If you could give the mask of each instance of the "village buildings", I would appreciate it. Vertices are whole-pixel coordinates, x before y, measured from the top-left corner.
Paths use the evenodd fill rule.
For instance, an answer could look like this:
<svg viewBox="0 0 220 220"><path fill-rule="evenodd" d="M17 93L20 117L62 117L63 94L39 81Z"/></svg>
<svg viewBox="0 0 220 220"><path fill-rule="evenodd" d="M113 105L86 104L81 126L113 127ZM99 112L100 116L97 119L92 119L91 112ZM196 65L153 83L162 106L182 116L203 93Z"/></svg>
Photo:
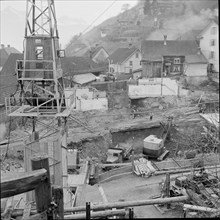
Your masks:
<svg viewBox="0 0 220 220"><path fill-rule="evenodd" d="M142 76L145 78L167 77L178 76L207 76L207 68L208 60L204 56L200 50L200 49L195 41L187 41L181 40L183 41L173 40L167 40L165 35L164 41L153 41L147 40L142 42L141 50L142 54L142 61L141 59L142 67Z"/></svg>
<svg viewBox="0 0 220 220"><path fill-rule="evenodd" d="M107 51L106 51L104 47L96 45L97 46L87 47L83 48L85 49L80 50L74 54L76 55L74 56L81 57L90 58L93 62L98 63L100 63L105 62L109 55Z"/></svg>
<svg viewBox="0 0 220 220"><path fill-rule="evenodd" d="M18 50L13 47L12 47L9 45L5 46L4 44L1 44L0 53L0 72L8 58L11 53L20 53Z"/></svg>
<svg viewBox="0 0 220 220"><path fill-rule="evenodd" d="M123 73L128 73L132 74L133 71L138 69L141 67L141 63L140 62L142 58L141 52L140 51L137 47L133 46L129 48L118 48L114 53L110 55L108 59L109 61L109 72L113 73L117 76Z"/></svg>
<svg viewBox="0 0 220 220"><path fill-rule="evenodd" d="M219 72L219 31L218 22L213 20L207 25L197 37L199 40L199 45L201 49L202 52L208 60L210 65L210 70L213 71Z"/></svg>
<svg viewBox="0 0 220 220"><path fill-rule="evenodd" d="M16 92L18 88L18 84L16 72L16 60L20 60L23 59L23 54L19 53L11 53L4 64L4 65L1 71L0 72L0 106L4 106L5 104L5 97L9 97L15 95Z"/></svg>

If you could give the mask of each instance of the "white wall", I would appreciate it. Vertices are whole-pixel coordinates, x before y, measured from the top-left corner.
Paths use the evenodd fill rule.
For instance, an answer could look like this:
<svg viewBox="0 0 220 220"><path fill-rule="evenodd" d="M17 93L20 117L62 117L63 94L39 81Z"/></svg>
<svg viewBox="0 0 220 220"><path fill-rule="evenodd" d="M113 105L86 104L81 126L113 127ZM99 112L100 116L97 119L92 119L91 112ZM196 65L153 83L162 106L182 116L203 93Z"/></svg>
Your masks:
<svg viewBox="0 0 220 220"><path fill-rule="evenodd" d="M106 98L100 98L96 99L90 99L84 100L86 99L81 99L79 102L79 106L77 106L81 109L78 109L82 111L95 110L107 110L108 108L108 99Z"/></svg>
<svg viewBox="0 0 220 220"><path fill-rule="evenodd" d="M185 74L188 76L207 76L207 64L187 64L187 68Z"/></svg>
<svg viewBox="0 0 220 220"><path fill-rule="evenodd" d="M85 98L83 99L88 98L90 99L93 98L93 92L89 91L89 88L77 88L76 91L76 98L80 99Z"/></svg>
<svg viewBox="0 0 220 220"><path fill-rule="evenodd" d="M70 107L74 104L75 100L75 90L72 88L66 88L64 89L65 99L67 107Z"/></svg>
<svg viewBox="0 0 220 220"><path fill-rule="evenodd" d="M138 85L128 85L128 92L129 98L135 99L136 98L152 97L156 97L172 95L178 95L179 89L178 82L177 84L176 80L172 80L168 78L162 78L164 79L158 78L155 78L151 79L142 79L138 80ZM162 87L161 88L161 83L162 83Z"/></svg>
<svg viewBox="0 0 220 220"><path fill-rule="evenodd" d="M214 65L214 69L217 71L219 71L219 30L218 25L215 23L214 23L203 33L202 38L201 40L200 38L200 46L201 50L205 56L209 61L209 63L213 63ZM213 27L217 27L217 33L214 35L211 34L211 28ZM210 59L210 51L214 51L215 55L214 59ZM214 39L216 43L216 45L211 47L210 42L213 38Z"/></svg>
<svg viewBox="0 0 220 220"><path fill-rule="evenodd" d="M121 64L116 64L118 63L113 64L109 64L111 65L109 66L113 68L115 73L117 72L120 73L129 73L130 69L135 70L140 69L141 67L140 62L142 58L140 51L138 51L134 53L131 57ZM133 63L132 67L131 65L130 67L130 61L134 62ZM138 58L136 58L136 53L139 53Z"/></svg>
<svg viewBox="0 0 220 220"><path fill-rule="evenodd" d="M106 97L106 92L104 91L105 92L98 91L94 89L89 90L89 88L77 88L75 89L76 97L76 105L75 103L76 110L85 111L98 109L96 110L107 110L108 108L108 100ZM98 99L97 97L98 95Z"/></svg>

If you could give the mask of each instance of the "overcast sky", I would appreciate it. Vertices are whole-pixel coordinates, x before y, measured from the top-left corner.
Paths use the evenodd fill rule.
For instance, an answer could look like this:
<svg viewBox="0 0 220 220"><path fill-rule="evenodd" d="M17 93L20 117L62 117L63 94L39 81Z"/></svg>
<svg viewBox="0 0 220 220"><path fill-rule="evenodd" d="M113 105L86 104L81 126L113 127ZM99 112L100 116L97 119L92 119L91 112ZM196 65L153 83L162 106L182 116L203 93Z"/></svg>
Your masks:
<svg viewBox="0 0 220 220"><path fill-rule="evenodd" d="M63 26L66 21L66 24L75 22L76 23L78 22L84 24L81 31L85 30L85 27L89 26L97 18L93 25L94 26L99 24L105 20L120 13L123 4L130 4L131 7L137 3L137 0L55 0L55 7L58 25L58 27L62 24ZM20 13L23 17L23 22L25 16L26 0L0 0L1 7L1 11L5 10L9 7L14 9ZM7 24L7 20L2 18L0 22L1 22L1 26L6 26L8 27L2 30L5 32L11 27L9 27L9 21ZM3 34L1 38L1 43L10 44L10 42L2 42L7 40L7 33ZM72 38L65 36L65 40L63 40L63 44L67 43L68 39ZM109 7L110 7L100 18L99 16ZM62 33L59 29L60 34L60 38L62 37ZM75 35L79 33L75 33L73 29L72 31ZM20 28L24 29L24 25Z"/></svg>

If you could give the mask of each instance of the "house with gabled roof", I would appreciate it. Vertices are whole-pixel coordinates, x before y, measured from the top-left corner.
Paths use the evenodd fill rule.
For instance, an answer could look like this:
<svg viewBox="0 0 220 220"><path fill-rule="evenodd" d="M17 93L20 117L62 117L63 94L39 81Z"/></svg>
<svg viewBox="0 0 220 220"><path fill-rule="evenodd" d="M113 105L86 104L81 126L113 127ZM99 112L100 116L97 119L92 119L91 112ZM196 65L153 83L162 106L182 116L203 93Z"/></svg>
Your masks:
<svg viewBox="0 0 220 220"><path fill-rule="evenodd" d="M172 40L166 41L166 35L164 41L157 41L147 40L142 42L141 50L142 54L142 76L146 78L152 78L166 76L170 77L178 75L182 75L195 76L193 75L200 76L207 76L207 67L208 61L201 52L200 49L195 41L186 41Z"/></svg>
<svg viewBox="0 0 220 220"><path fill-rule="evenodd" d="M114 53L110 55L108 59L109 61L109 72L116 74L128 73L132 74L133 71L139 69L141 66L140 62L142 58L141 52L140 51L137 47L133 46L132 47L122 48L118 48Z"/></svg>
<svg viewBox="0 0 220 220"><path fill-rule="evenodd" d="M3 67L3 66L7 60L10 54L13 53L20 53L18 50L13 47L12 47L9 45L7 45L7 47L3 44L1 44L0 53L0 72L1 70Z"/></svg>
<svg viewBox="0 0 220 220"><path fill-rule="evenodd" d="M16 61L18 60L22 60L23 58L23 54L21 53L11 53L9 56L2 69L0 72L0 105L3 106L5 105L5 98L15 94L18 88L18 84L16 71Z"/></svg>
<svg viewBox="0 0 220 220"><path fill-rule="evenodd" d="M100 63L105 62L109 55L107 51L103 48L105 47L100 46L97 46L93 47L87 47L75 53L75 56L79 57L83 57L90 58L93 62L98 63Z"/></svg>
<svg viewBox="0 0 220 220"><path fill-rule="evenodd" d="M79 57L76 56L72 57L67 57L61 58L61 66L63 71L64 81L66 86L70 86L72 87L74 83L78 83L73 79L75 78L86 78L86 76L94 76L90 78L92 78L92 81L94 81L94 78L99 75L104 73L107 72L108 66L107 62L98 64L94 62L94 61L87 57ZM78 75L82 75L80 76L78 77Z"/></svg>
<svg viewBox="0 0 220 220"><path fill-rule="evenodd" d="M208 60L210 65L210 70L213 71L219 72L219 28L218 21L212 20L201 32L197 37L199 39L199 43L201 50L204 55Z"/></svg>

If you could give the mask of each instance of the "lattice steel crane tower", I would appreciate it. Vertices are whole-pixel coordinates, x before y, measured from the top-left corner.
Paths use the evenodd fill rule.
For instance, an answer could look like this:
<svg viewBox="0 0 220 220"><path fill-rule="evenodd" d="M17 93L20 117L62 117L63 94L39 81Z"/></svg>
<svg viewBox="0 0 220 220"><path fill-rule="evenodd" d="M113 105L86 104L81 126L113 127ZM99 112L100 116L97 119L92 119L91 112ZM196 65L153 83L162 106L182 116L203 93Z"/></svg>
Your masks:
<svg viewBox="0 0 220 220"><path fill-rule="evenodd" d="M24 56L23 60L18 60L16 66L17 76L20 87L20 106L14 106L10 105L10 97L6 103L6 109L9 116L17 116L32 118L33 122L33 133L35 130L35 123L36 119L43 118L59 119L59 127L61 131L61 147L66 148L66 134L67 136L66 122L71 110L71 104L70 100L65 99L63 77L60 58L64 56L64 51L59 49L59 37L57 27L57 23L55 11L54 0L26 0L25 32L24 47ZM62 176L67 176L67 165L65 159L66 155L66 151L60 151L65 162L62 161ZM63 177L62 185L66 186L67 180Z"/></svg>

